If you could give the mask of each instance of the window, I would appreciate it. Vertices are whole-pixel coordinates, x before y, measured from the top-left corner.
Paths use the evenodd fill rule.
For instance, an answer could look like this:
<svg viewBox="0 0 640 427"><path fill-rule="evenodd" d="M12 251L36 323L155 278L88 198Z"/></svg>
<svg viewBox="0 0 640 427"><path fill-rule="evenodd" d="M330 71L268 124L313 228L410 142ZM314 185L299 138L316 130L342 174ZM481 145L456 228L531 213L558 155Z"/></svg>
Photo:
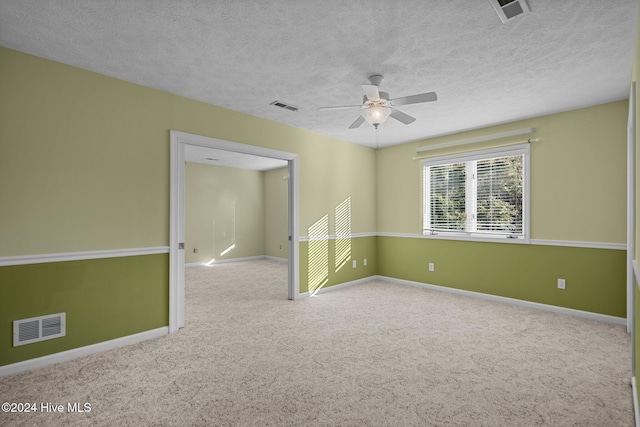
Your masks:
<svg viewBox="0 0 640 427"><path fill-rule="evenodd" d="M471 238L505 238L523 240L528 239L529 159L529 144L431 158L423 161L423 234Z"/></svg>

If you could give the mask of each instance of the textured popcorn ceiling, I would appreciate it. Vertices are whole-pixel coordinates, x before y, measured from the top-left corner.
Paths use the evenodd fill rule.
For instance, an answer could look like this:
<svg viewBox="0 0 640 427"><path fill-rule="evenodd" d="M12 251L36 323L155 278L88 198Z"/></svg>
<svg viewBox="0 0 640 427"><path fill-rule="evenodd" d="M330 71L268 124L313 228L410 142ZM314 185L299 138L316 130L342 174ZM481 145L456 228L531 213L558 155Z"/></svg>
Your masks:
<svg viewBox="0 0 640 427"><path fill-rule="evenodd" d="M374 128L366 124L355 130L346 129L359 113L357 109L319 112L318 107L362 103L361 86L373 72L386 76L381 86L392 98L436 90L440 100L428 104L403 106L399 109L418 119L408 126L391 119L379 127L379 144L384 146L623 99L627 97L631 73L637 0L527 0L532 12L503 25L488 0L349 0L189 1L169 0L0 0L0 45L202 101L372 147L376 144ZM295 113L268 105L276 99L301 108Z"/></svg>

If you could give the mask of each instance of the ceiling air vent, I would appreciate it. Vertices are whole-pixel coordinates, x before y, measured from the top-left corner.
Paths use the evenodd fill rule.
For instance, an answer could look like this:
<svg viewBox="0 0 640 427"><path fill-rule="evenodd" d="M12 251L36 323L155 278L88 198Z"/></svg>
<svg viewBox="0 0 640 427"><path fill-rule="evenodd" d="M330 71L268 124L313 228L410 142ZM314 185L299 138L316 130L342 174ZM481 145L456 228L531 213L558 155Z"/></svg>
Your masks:
<svg viewBox="0 0 640 427"><path fill-rule="evenodd" d="M503 23L505 23L510 20L526 13L531 12L525 0L489 0L493 6Z"/></svg>
<svg viewBox="0 0 640 427"><path fill-rule="evenodd" d="M290 104L285 103L280 101L274 101L269 104L271 105L285 109L296 112L300 109L299 108Z"/></svg>

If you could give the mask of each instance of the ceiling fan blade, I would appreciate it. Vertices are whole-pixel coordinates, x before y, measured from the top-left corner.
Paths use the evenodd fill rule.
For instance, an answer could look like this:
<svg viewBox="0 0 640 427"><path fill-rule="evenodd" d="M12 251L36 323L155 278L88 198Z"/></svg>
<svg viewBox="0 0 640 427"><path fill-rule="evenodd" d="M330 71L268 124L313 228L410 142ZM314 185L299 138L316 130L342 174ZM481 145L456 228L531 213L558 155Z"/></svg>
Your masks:
<svg viewBox="0 0 640 427"><path fill-rule="evenodd" d="M380 99L379 93L378 86L370 84L362 84L362 89L365 94L368 100L375 101L379 101Z"/></svg>
<svg viewBox="0 0 640 427"><path fill-rule="evenodd" d="M436 101L438 99L435 92L426 93L408 96L392 99L392 104L395 106L411 104L419 103Z"/></svg>
<svg viewBox="0 0 640 427"><path fill-rule="evenodd" d="M393 109L392 110L389 116L407 125L417 120L413 117L396 109L391 108Z"/></svg>
<svg viewBox="0 0 640 427"><path fill-rule="evenodd" d="M354 129L359 127L365 120L363 116L359 116L349 127L349 129Z"/></svg>
<svg viewBox="0 0 640 427"><path fill-rule="evenodd" d="M359 105L349 105L347 106L339 106L323 107L319 108L319 111L338 110L341 109L349 109L360 108L363 106Z"/></svg>

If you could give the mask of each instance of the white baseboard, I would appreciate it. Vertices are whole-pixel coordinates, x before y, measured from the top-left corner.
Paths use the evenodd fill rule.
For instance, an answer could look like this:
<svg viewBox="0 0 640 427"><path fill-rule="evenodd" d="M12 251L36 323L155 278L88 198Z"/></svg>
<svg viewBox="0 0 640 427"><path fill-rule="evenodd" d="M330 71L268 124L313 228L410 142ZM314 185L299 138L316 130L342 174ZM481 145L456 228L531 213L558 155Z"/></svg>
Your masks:
<svg viewBox="0 0 640 427"><path fill-rule="evenodd" d="M203 262L197 262L195 263L186 263L184 264L185 268L201 266L203 266L207 264Z"/></svg>
<svg viewBox="0 0 640 427"><path fill-rule="evenodd" d="M281 262L285 262L288 263L288 259L287 258L283 258L270 256L265 255L264 258L270 260Z"/></svg>
<svg viewBox="0 0 640 427"><path fill-rule="evenodd" d="M256 256L237 258L232 258L228 259L216 260L212 263L207 262L185 263L185 267L208 266L225 263L230 263L247 261L264 259L267 258L263 255L258 255L260 256Z"/></svg>
<svg viewBox="0 0 640 427"><path fill-rule="evenodd" d="M255 256L236 258L223 259L219 260L215 260L212 264L213 265L225 263L231 263L248 261L265 259L265 255L258 255L260 256Z"/></svg>
<svg viewBox="0 0 640 427"><path fill-rule="evenodd" d="M299 294L299 298L302 299L306 298L327 292L338 290L343 288L362 284L367 283L375 279L378 276L370 276L368 277L334 285L324 288L324 287L313 293L313 295L309 292Z"/></svg>
<svg viewBox="0 0 640 427"><path fill-rule="evenodd" d="M490 300L519 306L568 315L621 325L626 325L627 320L624 318L584 311L522 300L505 297L482 293L459 289L435 285L428 284L383 276L376 276L377 279L390 282L440 291Z"/></svg>
<svg viewBox="0 0 640 427"><path fill-rule="evenodd" d="M471 291L435 285L383 276L376 275L348 282L343 283L320 289L314 295L336 290L351 286L363 284L375 280L380 280L400 284L456 294L478 298L530 308L594 320L626 326L627 319L623 318L579 310L533 302ZM311 296L309 292L300 293L300 299L307 298Z"/></svg>
<svg viewBox="0 0 640 427"><path fill-rule="evenodd" d="M314 295L320 294L370 282L374 280L380 280L400 284L484 299L531 308L621 325L626 325L626 319L618 317L538 303L459 289L376 275L319 289ZM65 351L0 367L0 378L37 368L120 347L159 337L169 333L169 327L163 327L91 345ZM633 376L632 381L636 426L640 427L640 419L635 378ZM300 299L307 298L312 295L308 292L299 294ZM224 260L224 262L238 262L247 258ZM251 257L248 259L263 259L268 257L261 256L259 257ZM190 264L191 266L204 264Z"/></svg>
<svg viewBox="0 0 640 427"><path fill-rule="evenodd" d="M635 376L633 376L631 380L632 387L633 393L633 401L634 411L635 423L636 427L640 427L640 410L639 406L637 389Z"/></svg>
<svg viewBox="0 0 640 427"><path fill-rule="evenodd" d="M65 351L3 366L0 366L0 378L56 363L66 361L95 353L117 348L162 336L169 333L168 326L159 328L127 336Z"/></svg>

